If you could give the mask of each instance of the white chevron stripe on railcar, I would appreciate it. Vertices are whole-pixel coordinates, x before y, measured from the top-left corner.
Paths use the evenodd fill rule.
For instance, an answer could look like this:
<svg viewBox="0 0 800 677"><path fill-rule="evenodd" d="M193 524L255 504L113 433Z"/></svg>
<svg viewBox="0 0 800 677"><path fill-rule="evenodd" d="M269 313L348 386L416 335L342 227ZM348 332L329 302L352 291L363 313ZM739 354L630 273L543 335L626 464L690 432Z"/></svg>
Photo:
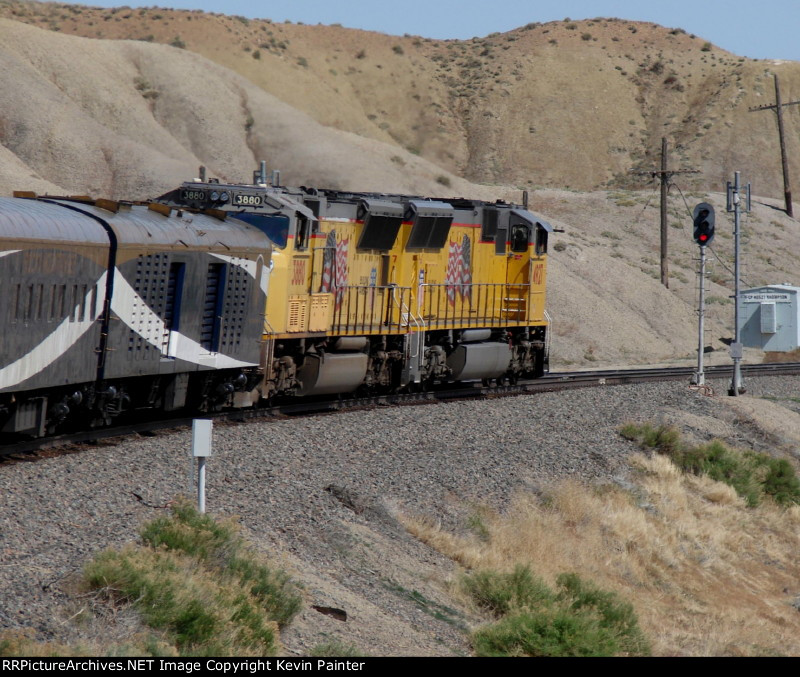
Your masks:
<svg viewBox="0 0 800 677"><path fill-rule="evenodd" d="M23 250L7 250L3 251L0 251L0 257L2 257L22 251Z"/></svg>
<svg viewBox="0 0 800 677"><path fill-rule="evenodd" d="M236 265L244 270L253 278L260 287L264 294L267 295L268 291L270 275L274 267L274 261L270 260L269 265L263 265L262 268L261 280L256 279L257 267L258 261L253 261L246 259L240 259L236 262L233 257L212 252L211 255L231 265Z"/></svg>
<svg viewBox="0 0 800 677"><path fill-rule="evenodd" d="M127 326L131 328L149 343L160 350L162 355L176 358L196 364L220 369L258 366L254 363L240 361L220 353L212 353L198 343L176 331L169 332L162 318L152 311L146 303L129 284L122 274L116 271L112 304L112 310ZM165 333L170 333L169 349L165 349L164 339ZM135 327L140 325L146 327L145 331L139 331ZM134 319L134 312L142 319Z"/></svg>
<svg viewBox="0 0 800 677"><path fill-rule="evenodd" d="M19 384L47 368L60 357L84 335L94 324L102 312L102 304L96 304L95 316L79 321L71 321L70 317L78 317L80 305L72 309L67 317L46 337L37 346L14 362L0 369L0 388L6 388ZM82 308L91 308L91 299L94 289L90 288L82 303ZM95 286L99 289L105 289L106 273L103 273Z"/></svg>
<svg viewBox="0 0 800 677"><path fill-rule="evenodd" d="M211 353L196 342L178 332L171 332L168 351L164 349L163 340L166 330L163 320L151 310L120 273L115 276L115 286L112 310L129 328L141 324L147 328L144 332L133 329L165 356L175 357L191 363L214 368L232 368L258 366L254 363L240 361L219 353ZM70 321L71 317L79 316L77 304L59 325L33 349L13 362L0 369L0 389L5 389L19 384L46 369L73 346L95 323L102 314L102 304L98 302L95 315L82 321ZM82 308L91 308L92 287L82 302ZM99 290L105 289L106 273L103 273L94 286ZM134 321L132 313L134 306L140 314L144 313L144 322ZM15 251L0 252L1 257Z"/></svg>

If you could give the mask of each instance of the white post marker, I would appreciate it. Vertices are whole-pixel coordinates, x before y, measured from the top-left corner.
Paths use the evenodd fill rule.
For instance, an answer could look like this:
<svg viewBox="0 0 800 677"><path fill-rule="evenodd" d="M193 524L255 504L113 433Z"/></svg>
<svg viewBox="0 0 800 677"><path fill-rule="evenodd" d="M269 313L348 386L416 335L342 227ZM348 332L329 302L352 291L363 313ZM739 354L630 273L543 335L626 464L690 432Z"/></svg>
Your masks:
<svg viewBox="0 0 800 677"><path fill-rule="evenodd" d="M201 514L205 513L205 462L207 457L211 455L212 451L212 431L213 421L206 419L194 419L192 426L192 456L198 459L197 486L197 490L198 510Z"/></svg>

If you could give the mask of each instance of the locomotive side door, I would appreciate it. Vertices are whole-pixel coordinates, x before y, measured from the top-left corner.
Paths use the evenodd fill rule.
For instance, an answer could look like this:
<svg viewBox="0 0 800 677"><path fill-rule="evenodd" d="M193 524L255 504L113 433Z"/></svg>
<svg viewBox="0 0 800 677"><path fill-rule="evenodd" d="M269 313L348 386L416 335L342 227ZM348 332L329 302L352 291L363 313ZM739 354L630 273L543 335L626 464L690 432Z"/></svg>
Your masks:
<svg viewBox="0 0 800 677"><path fill-rule="evenodd" d="M294 256L302 262L303 272L302 277L305 287L304 293L308 295L310 301L308 331L313 332L329 331L332 309L330 289L323 289L326 263L335 250L335 232L333 236L333 245L329 247L328 234L322 233L316 214L308 215L297 212L297 236L295 242L295 248L299 253ZM333 250L328 254L328 248ZM311 208L318 204L314 203Z"/></svg>
<svg viewBox="0 0 800 677"><path fill-rule="evenodd" d="M530 286L530 249L532 226L529 222L519 217L512 211L509 221L505 245L506 265L505 286L503 296L504 319L523 322L527 317Z"/></svg>

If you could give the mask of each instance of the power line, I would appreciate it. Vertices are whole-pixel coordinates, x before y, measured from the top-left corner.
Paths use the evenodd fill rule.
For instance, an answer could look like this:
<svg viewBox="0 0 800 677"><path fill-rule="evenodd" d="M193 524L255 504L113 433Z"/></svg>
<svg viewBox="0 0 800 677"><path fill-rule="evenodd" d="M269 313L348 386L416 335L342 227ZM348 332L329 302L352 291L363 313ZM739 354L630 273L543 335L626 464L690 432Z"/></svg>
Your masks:
<svg viewBox="0 0 800 677"><path fill-rule="evenodd" d="M800 100L783 103L782 104L778 77L775 73L774 80L776 103L771 105L765 105L749 108L750 113L763 110L775 110L777 114L779 137L784 185L785 201L785 209L788 216L793 217L793 210L790 183L789 184L788 165L786 150L783 117L783 107L800 104Z"/></svg>
<svg viewBox="0 0 800 677"><path fill-rule="evenodd" d="M699 170L670 170L668 167L668 151L666 137L662 137L661 162L661 170L639 171L633 173L638 174L649 174L654 178L658 175L661 185L660 220L660 236L661 246L660 250L661 266L661 283L667 288L669 288L668 270L668 242L667 219L667 208L668 186L671 179L674 174L685 173L699 173Z"/></svg>

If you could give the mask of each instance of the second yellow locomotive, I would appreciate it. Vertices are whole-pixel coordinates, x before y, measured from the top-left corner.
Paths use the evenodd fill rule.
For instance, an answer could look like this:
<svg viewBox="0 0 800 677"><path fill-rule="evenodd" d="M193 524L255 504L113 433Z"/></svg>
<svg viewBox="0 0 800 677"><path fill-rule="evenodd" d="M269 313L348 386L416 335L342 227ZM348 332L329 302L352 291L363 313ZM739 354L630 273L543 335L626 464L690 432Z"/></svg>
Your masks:
<svg viewBox="0 0 800 677"><path fill-rule="evenodd" d="M513 382L519 378L541 376L548 368L548 321L545 305L548 236L553 227L521 205L465 199L358 193L268 185L262 171L251 185L227 185L201 180L190 181L159 199L172 206L229 214L262 230L274 244L264 319L261 357L264 379L252 399L291 395L301 396L353 392L388 392L446 381Z"/></svg>

